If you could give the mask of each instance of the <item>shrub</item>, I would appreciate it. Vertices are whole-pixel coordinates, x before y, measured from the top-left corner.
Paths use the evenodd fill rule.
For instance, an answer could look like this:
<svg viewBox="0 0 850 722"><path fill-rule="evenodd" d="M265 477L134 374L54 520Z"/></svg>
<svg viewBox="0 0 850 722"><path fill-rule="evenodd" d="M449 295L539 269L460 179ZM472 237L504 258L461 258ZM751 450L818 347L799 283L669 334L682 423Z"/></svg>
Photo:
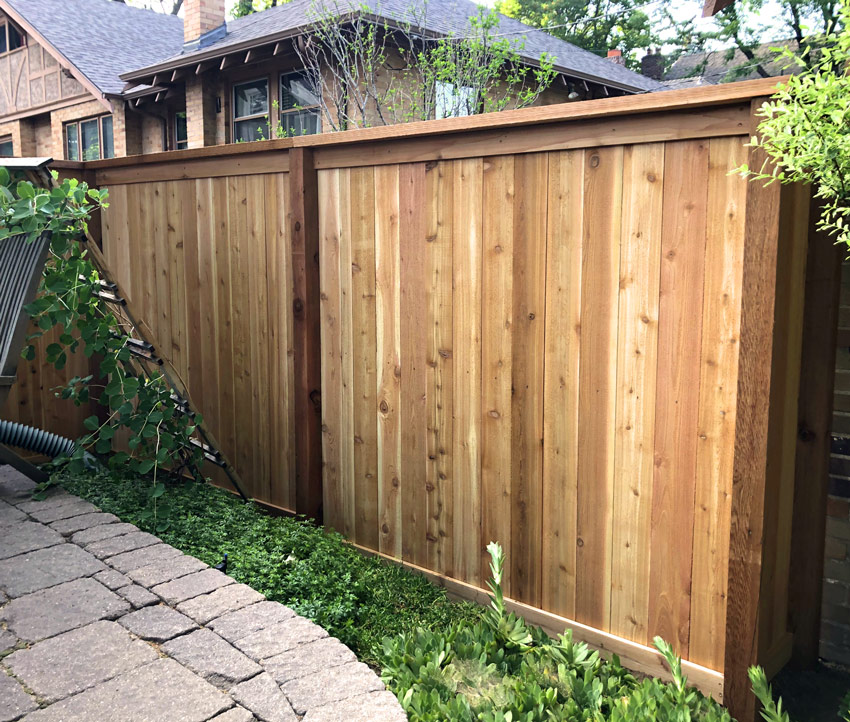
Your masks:
<svg viewBox="0 0 850 722"><path fill-rule="evenodd" d="M398 696L412 722L452 721L533 722L547 720L669 722L730 722L730 715L720 705L688 686L680 664L669 645L656 637L656 645L669 662L673 678L672 684L649 678L640 682L622 667L616 655L608 662L585 644L573 641L570 632L553 639L506 610L501 589L504 555L499 544L491 544L491 606L479 621L462 620L443 631L421 629L383 640L383 679Z"/></svg>

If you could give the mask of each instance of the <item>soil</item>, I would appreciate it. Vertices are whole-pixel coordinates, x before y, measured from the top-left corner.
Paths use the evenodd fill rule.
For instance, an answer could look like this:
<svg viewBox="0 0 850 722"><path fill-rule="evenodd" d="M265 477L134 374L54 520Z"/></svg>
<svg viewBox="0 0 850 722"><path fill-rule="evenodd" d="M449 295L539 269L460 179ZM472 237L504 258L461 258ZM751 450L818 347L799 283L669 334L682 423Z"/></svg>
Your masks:
<svg viewBox="0 0 850 722"><path fill-rule="evenodd" d="M792 722L837 722L841 719L838 712L841 701L850 691L850 668L828 663L820 663L815 670L796 670L788 668L779 673L772 683L775 698L781 697Z"/></svg>

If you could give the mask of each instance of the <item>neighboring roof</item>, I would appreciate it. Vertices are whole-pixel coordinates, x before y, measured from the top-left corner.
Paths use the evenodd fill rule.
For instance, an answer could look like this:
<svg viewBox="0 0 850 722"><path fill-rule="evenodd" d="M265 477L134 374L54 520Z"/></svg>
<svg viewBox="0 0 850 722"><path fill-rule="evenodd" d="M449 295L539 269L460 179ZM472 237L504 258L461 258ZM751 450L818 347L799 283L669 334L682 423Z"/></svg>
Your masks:
<svg viewBox="0 0 850 722"><path fill-rule="evenodd" d="M668 90L677 90L687 88L697 87L709 85L714 85L718 84L700 76L675 79L664 80L660 81L662 86L659 90L663 91Z"/></svg>
<svg viewBox="0 0 850 722"><path fill-rule="evenodd" d="M683 55L675 61L664 77L664 81L700 77L710 84L733 81L756 79L762 77L757 70L757 63L772 77L787 74L794 71L786 67L787 60L778 56L770 48L797 48L797 40L787 39L762 44L754 52L756 61L751 61L738 49L727 48L714 51ZM740 68L740 74L731 72L736 68Z"/></svg>
<svg viewBox="0 0 850 722"><path fill-rule="evenodd" d="M278 39L297 35L310 25L317 0L293 0L285 4L227 22L227 34L197 50L154 61L146 67L138 63L139 71L124 73L128 80L161 69L179 67L210 57L221 56L229 51L258 45ZM500 16L500 23L494 34L525 42L520 54L529 60L538 61L544 52L553 57L556 69L564 74L634 92L660 89L659 83L544 32L505 16ZM469 31L471 18L478 14L479 6L469 0L429 0L425 22L418 18L409 0L326 0L328 8L343 15L366 8L373 14L390 22L425 26L426 31L436 34L461 36ZM15 0L20 3L32 0Z"/></svg>
<svg viewBox="0 0 850 722"><path fill-rule="evenodd" d="M121 94L124 84L119 75L140 67L160 61L180 51L183 43L183 25L182 18L137 8L109 0L2 0L15 11L104 94L116 95Z"/></svg>

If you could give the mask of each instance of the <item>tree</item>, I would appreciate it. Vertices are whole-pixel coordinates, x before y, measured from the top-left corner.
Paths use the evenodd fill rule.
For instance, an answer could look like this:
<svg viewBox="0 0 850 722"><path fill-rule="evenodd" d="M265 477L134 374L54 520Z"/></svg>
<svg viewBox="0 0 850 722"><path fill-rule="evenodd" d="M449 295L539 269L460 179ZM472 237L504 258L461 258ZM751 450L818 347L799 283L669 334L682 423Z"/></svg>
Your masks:
<svg viewBox="0 0 850 722"><path fill-rule="evenodd" d="M427 1L409 10L410 21L392 24L375 19L375 15L366 9L352 14L347 6L324 4L310 9L311 30L296 42L295 47L326 124L335 130L498 111L529 106L553 81L556 75L551 59L544 55L534 68L521 57L522 38L498 36L498 14L483 9L470 20L467 36L432 37L420 29L427 27Z"/></svg>
<svg viewBox="0 0 850 722"><path fill-rule="evenodd" d="M792 76L759 111L758 136L752 139L751 146L763 149L770 161L760 168L741 167L742 173L754 180L771 182L812 184L815 198L821 199L822 205L818 227L834 237L835 241L850 245L850 102L850 78L845 71L850 57L850 0L844 0L837 12L836 30L830 33L814 58L805 50L796 54L786 48L782 54L787 62L798 66L801 74Z"/></svg>
<svg viewBox="0 0 850 722"><path fill-rule="evenodd" d="M637 70L640 64L635 51L648 48L661 43L649 16L641 7L647 4L643 0L541 0L498 0L495 7L498 11L521 22L543 29L548 33L604 57L609 49L620 49L625 57L627 66Z"/></svg>
<svg viewBox="0 0 850 722"><path fill-rule="evenodd" d="M237 0L233 8L232 13L234 18L242 17L274 7L284 4L290 0Z"/></svg>
<svg viewBox="0 0 850 722"><path fill-rule="evenodd" d="M729 64L739 50L745 61L730 66L725 81L737 80L754 72L763 77L774 76L767 64L777 56L770 48L770 40L793 40L805 67L812 67L817 57L817 51L823 43L823 38L839 29L840 19L840 0L783 0L768 2L764 0L738 0L715 16L713 28L697 33L691 23L678 30L672 43L679 47L703 48L708 42L726 47L725 59ZM704 66L694 68L693 75L699 75ZM764 15L770 13L771 24L767 26ZM665 12L666 18L670 20L669 12Z"/></svg>
<svg viewBox="0 0 850 722"><path fill-rule="evenodd" d="M117 2L135 7L154 10L166 14L177 15L182 8L184 0L111 0Z"/></svg>

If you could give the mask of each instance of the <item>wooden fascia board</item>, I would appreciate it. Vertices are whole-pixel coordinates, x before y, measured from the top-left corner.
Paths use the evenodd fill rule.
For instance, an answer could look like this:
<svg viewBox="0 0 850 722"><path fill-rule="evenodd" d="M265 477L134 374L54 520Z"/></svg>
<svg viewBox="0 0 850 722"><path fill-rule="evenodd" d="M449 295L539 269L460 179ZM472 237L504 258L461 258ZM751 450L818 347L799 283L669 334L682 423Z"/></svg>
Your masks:
<svg viewBox="0 0 850 722"><path fill-rule="evenodd" d="M112 113L112 106L100 89L86 76L60 51L56 48L30 23L4 0L0 0L0 9L25 30L27 34L35 38L38 42L61 66L65 68L107 109Z"/></svg>

